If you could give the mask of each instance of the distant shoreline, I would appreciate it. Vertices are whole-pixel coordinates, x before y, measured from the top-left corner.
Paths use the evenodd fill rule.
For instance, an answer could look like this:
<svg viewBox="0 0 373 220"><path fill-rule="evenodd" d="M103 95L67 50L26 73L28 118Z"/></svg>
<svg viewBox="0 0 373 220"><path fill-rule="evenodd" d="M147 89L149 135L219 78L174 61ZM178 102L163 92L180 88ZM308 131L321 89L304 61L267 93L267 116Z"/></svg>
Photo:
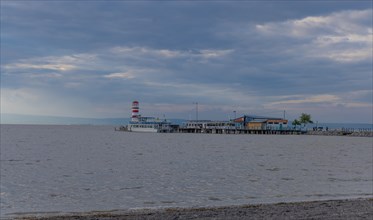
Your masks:
<svg viewBox="0 0 373 220"><path fill-rule="evenodd" d="M249 205L214 207L188 208L170 208L148 209L101 211L63 214L56 213L42 214L39 215L35 213L29 214L24 214L17 216L13 216L12 219L49 220L49 219L58 220L65 220L69 219L84 220L92 219L105 220L115 220L126 219L130 220L151 219L160 219L164 220L173 219L214 219L218 220L229 219L347 219L372 219L373 215L373 198L358 199L332 200L322 201L300 202Z"/></svg>

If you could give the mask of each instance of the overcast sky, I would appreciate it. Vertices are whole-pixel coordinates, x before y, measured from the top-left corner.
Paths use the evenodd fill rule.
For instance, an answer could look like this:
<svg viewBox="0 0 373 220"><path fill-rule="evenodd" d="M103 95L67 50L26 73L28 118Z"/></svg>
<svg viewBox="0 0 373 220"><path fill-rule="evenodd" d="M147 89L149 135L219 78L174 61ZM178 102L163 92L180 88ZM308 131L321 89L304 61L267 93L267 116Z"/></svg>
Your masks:
<svg viewBox="0 0 373 220"><path fill-rule="evenodd" d="M195 102L199 102L199 118L227 120L236 111L237 115L248 114L282 116L285 109L287 119L293 120L303 112L311 114L314 120L321 122L372 122L372 1L366 1L228 1L181 1L177 2L167 1L150 2L146 1L11 1L1 0L1 113L87 117L129 117L131 101L139 100L141 114L149 116L195 119Z"/></svg>

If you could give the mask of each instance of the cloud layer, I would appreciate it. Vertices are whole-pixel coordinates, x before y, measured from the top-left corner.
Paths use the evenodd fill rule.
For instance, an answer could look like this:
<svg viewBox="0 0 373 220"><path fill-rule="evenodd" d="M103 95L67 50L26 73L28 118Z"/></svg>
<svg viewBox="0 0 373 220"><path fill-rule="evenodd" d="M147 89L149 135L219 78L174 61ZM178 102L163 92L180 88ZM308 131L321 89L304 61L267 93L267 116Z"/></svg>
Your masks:
<svg viewBox="0 0 373 220"><path fill-rule="evenodd" d="M274 22L256 25L256 29L261 33L269 37L276 36L288 37L295 40L302 41L295 50L296 52L303 51L305 55L315 58L325 58L340 62L355 62L372 60L372 51L371 53L372 44L373 30L371 24L372 16L372 9L358 11L347 11L337 12L324 16L311 16L300 19L290 20L279 22Z"/></svg>
<svg viewBox="0 0 373 220"><path fill-rule="evenodd" d="M161 2L159 6L152 3L114 2L104 5L99 2L78 3L50 2L41 4L37 2L24 3L12 2L2 2L2 12L1 53L2 57L1 76L1 113L25 113L72 116L107 117L128 117L130 101L140 100L143 112L151 115L187 118L195 113L193 102L200 102L200 116L212 119L227 119L235 110L239 114L275 114L280 117L285 109L293 119L303 112L309 112L320 121L336 122L340 121L359 122L372 122L372 8L362 1L354 6L347 3L336 4L326 3L285 4L244 2L240 3ZM308 5L317 6L320 10L309 10Z"/></svg>

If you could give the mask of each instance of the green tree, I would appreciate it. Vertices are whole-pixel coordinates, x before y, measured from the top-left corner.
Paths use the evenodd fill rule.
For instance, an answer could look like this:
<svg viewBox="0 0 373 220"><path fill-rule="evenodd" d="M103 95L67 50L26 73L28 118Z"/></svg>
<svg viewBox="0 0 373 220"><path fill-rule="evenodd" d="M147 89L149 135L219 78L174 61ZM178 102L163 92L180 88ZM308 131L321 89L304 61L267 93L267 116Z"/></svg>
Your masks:
<svg viewBox="0 0 373 220"><path fill-rule="evenodd" d="M293 127L294 125L296 130L297 126L297 125L301 125L300 121L296 119L294 119L292 123Z"/></svg>
<svg viewBox="0 0 373 220"><path fill-rule="evenodd" d="M305 128L308 123L310 124L313 124L313 121L311 120L311 116L310 114L302 113L300 117L299 118L299 123L300 121L301 125L302 123Z"/></svg>

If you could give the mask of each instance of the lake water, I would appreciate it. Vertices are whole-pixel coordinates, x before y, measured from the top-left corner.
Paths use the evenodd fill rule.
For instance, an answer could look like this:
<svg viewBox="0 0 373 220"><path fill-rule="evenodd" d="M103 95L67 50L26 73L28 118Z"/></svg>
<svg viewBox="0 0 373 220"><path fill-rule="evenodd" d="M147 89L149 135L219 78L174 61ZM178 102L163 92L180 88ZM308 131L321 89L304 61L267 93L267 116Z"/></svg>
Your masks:
<svg viewBox="0 0 373 220"><path fill-rule="evenodd" d="M131 133L115 131L111 126L1 125L1 215L6 216L13 213L38 212L63 212L105 210L151 207L185 207L230 205L347 198L373 197L372 192L373 159L372 138L353 137L257 135L178 134Z"/></svg>

